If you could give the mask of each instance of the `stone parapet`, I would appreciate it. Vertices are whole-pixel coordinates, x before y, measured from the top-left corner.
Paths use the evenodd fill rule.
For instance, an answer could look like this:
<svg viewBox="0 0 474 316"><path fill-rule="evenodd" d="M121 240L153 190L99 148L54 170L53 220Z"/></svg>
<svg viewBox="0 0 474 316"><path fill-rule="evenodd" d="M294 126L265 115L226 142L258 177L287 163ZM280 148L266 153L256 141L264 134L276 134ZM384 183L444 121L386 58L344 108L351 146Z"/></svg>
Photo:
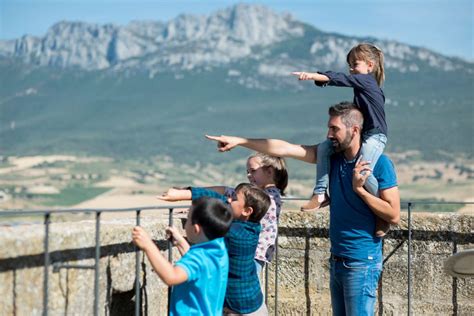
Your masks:
<svg viewBox="0 0 474 316"><path fill-rule="evenodd" d="M448 276L443 270L443 263L452 254L461 250L474 248L473 218L472 214L452 214L416 213L412 215L411 280L411 310L412 314L451 314L474 315L474 278L459 279ZM278 315L331 314L329 287L328 259L329 255L328 212L303 213L298 211L283 211L280 221L278 257ZM49 248L51 264L49 270L48 309L50 315L67 314L93 314L94 302L94 270L68 268L52 269L56 264L83 265L93 265L95 254L95 221L83 221L55 223L53 218L49 235ZM0 228L0 315L39 315L43 313L44 225L31 224ZM135 289L135 250L130 241L135 219L102 220L100 231L101 251L99 277L99 314L110 315L129 315L134 313ZM378 310L380 314L395 315L408 313L408 272L407 215L403 214L400 226L391 230L384 242L384 255L389 257L385 264L382 281L378 293ZM151 315L166 315L167 305L167 288L153 272L148 261L141 254L140 274L142 310ZM154 238L161 249L166 249L167 243L164 239L164 231L168 220L159 216L142 216L141 223ZM276 259L269 265L268 294L268 304L271 312L275 310L275 279ZM176 250L173 257L178 258Z"/></svg>

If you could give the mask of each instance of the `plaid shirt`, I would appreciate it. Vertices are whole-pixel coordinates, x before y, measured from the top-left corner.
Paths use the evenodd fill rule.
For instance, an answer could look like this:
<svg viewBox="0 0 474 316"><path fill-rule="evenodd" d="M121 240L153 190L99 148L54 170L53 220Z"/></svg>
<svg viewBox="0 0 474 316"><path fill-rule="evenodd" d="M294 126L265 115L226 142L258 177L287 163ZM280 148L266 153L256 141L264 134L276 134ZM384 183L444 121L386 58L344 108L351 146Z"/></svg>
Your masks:
<svg viewBox="0 0 474 316"><path fill-rule="evenodd" d="M257 273L254 259L261 229L260 223L248 222L249 221L234 220L229 231L224 238L226 244L229 257L229 274L224 306L238 313L245 314L253 312L260 308L263 303L263 297ZM191 187L193 200L205 196L216 198L227 201L226 197L214 191L208 189Z"/></svg>
<svg viewBox="0 0 474 316"><path fill-rule="evenodd" d="M255 259L265 262L271 262L275 251L275 245L278 232L278 222L282 204L280 190L275 187L269 187L264 190L270 198L271 204L264 216L260 222L262 226L257 249L255 255ZM227 186L224 194L230 198L235 193L235 189Z"/></svg>
<svg viewBox="0 0 474 316"><path fill-rule="evenodd" d="M202 197L207 197L219 199L225 203L228 204L228 202L227 197L212 190L200 187L191 187L192 199L193 201L198 199Z"/></svg>

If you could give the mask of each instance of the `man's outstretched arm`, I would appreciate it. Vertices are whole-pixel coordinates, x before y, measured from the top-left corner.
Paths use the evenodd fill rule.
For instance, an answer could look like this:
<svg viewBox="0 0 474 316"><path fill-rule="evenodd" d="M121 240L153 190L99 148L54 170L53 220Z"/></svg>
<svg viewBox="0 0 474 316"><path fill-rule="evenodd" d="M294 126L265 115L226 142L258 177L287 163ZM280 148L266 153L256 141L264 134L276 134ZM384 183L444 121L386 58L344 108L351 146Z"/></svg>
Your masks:
<svg viewBox="0 0 474 316"><path fill-rule="evenodd" d="M273 156L294 158L306 162L316 164L316 155L317 145L298 145L289 143L283 140L275 139L254 139L231 136L214 136L206 135L206 138L217 142L218 151L224 152L229 151L235 147L238 146L244 147Z"/></svg>

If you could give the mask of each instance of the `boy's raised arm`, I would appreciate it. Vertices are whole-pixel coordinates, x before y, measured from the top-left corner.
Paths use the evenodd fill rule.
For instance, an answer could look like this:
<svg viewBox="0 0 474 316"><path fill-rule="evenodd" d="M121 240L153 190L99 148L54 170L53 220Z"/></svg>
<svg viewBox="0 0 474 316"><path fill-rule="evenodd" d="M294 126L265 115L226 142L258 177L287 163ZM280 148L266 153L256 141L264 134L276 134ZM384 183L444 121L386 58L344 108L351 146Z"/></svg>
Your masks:
<svg viewBox="0 0 474 316"><path fill-rule="evenodd" d="M175 245L178 249L182 257L190 248L190 245L177 229L173 227L168 227L167 229L166 227L167 239L171 240L174 246Z"/></svg>
<svg viewBox="0 0 474 316"><path fill-rule="evenodd" d="M192 198L192 194L191 190L187 189L170 188L167 192L166 192L161 195L157 196L157 198L161 200L173 202L176 201L191 200Z"/></svg>
<svg viewBox="0 0 474 316"><path fill-rule="evenodd" d="M207 189L211 190L220 194L223 195L225 194L226 187L224 186L212 186L210 187L204 187Z"/></svg>
<svg viewBox="0 0 474 316"><path fill-rule="evenodd" d="M241 146L260 152L274 156L295 158L309 163L316 163L316 153L317 145L298 145L289 143L283 140L275 139L254 139L231 136L214 136L206 135L206 138L217 142L217 147L220 152L225 152L230 150L237 146Z"/></svg>
<svg viewBox="0 0 474 316"><path fill-rule="evenodd" d="M139 226L135 226L132 232L132 240L138 247L144 251L150 262L154 270L159 276L163 281L163 282L169 286L180 284L187 281L188 277L187 273L183 269L179 267L174 266L169 262L165 258L160 252L156 245L153 242L150 236Z"/></svg>

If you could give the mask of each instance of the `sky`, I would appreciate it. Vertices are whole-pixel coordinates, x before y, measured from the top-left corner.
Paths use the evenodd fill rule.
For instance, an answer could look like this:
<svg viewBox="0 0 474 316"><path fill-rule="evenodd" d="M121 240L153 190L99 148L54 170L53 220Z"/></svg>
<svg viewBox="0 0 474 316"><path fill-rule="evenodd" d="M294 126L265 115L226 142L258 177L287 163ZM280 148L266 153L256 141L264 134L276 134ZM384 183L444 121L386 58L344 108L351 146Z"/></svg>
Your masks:
<svg viewBox="0 0 474 316"><path fill-rule="evenodd" d="M265 5L277 12L289 12L298 20L311 24L323 31L340 33L345 35L370 36L382 39L396 40L404 43L424 47L448 56L454 56L473 61L473 21L474 17L473 0L283 0L273 1L243 1L247 3L256 3ZM124 25L133 20L156 20L165 22L182 13L206 15L239 2L228 0L59 0L0 0L0 40L15 39L26 34L38 36L43 36L49 27L59 21L82 21L102 24L109 23Z"/></svg>

